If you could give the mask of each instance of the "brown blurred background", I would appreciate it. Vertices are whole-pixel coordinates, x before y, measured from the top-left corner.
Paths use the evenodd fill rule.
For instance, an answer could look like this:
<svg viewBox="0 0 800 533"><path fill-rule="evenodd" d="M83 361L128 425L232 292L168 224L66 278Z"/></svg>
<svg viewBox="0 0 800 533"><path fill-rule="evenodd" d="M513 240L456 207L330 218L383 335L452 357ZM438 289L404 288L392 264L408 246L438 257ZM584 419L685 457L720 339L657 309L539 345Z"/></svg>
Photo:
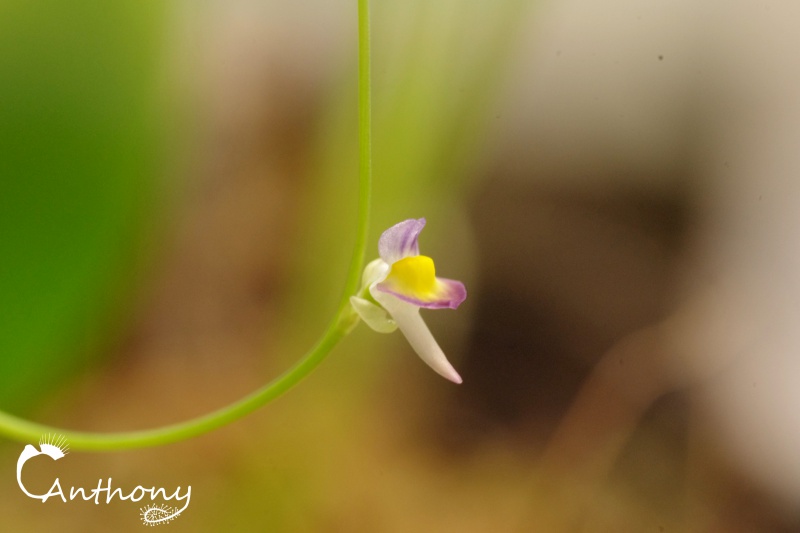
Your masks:
<svg viewBox="0 0 800 533"><path fill-rule="evenodd" d="M156 449L102 454L75 452L59 463L26 465L28 485L45 491L57 475L64 487L94 485L111 476L116 487L192 485L188 511L165 527L181 531L523 531L784 532L800 530L800 461L793 453L800 429L796 406L796 251L800 126L795 23L800 13L792 3L648 2L435 2L374 2L375 190L370 255L382 230L403 218L427 216L421 249L436 259L440 275L466 281L470 297L458 311L424 315L465 383L457 387L431 373L397 334L383 337L360 325L303 384L250 417L201 438ZM355 5L310 0L302 2L175 4L162 16L155 81L170 139L158 169L159 199L145 206L141 243L130 246L142 263L125 270L131 286L114 303L118 316L80 330L63 351L93 350L98 355L34 395L28 406L11 409L55 426L98 431L131 430L181 421L233 402L281 372L311 345L335 307L353 237L356 175ZM24 444L3 443L0 508L10 531L133 531L143 527L134 503L38 502L25 497L14 482L14 463Z"/></svg>

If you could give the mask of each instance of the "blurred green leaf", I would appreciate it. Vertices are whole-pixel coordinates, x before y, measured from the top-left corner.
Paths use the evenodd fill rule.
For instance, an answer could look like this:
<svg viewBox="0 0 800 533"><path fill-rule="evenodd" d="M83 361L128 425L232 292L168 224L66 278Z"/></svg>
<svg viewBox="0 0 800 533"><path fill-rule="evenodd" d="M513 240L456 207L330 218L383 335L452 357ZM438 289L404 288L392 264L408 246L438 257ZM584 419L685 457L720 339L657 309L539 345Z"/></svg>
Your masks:
<svg viewBox="0 0 800 533"><path fill-rule="evenodd" d="M0 8L0 406L16 410L48 389L59 376L87 360L80 347L96 344L105 316L121 306L117 300L135 261L136 243L140 243L145 202L153 191L159 137L155 119L155 88L163 26L163 7L145 2L98 2L78 1L5 1Z"/></svg>

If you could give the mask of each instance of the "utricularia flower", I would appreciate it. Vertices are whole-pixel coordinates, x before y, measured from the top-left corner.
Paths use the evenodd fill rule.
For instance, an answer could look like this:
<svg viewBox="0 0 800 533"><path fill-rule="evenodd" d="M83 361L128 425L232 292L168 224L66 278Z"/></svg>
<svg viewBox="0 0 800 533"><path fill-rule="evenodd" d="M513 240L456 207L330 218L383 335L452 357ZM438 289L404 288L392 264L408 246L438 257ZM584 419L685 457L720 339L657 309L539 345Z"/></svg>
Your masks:
<svg viewBox="0 0 800 533"><path fill-rule="evenodd" d="M456 308L466 299L466 289L461 282L436 277L433 259L419 254L418 237L426 222L422 218L405 220L391 227L381 235L378 245L380 258L369 263L364 270L361 289L357 295L350 298L354 310L373 330L383 333L389 333L399 328L419 356L440 375L456 383L461 383L462 379L449 362L419 314L420 308L440 309L445 308Z"/></svg>

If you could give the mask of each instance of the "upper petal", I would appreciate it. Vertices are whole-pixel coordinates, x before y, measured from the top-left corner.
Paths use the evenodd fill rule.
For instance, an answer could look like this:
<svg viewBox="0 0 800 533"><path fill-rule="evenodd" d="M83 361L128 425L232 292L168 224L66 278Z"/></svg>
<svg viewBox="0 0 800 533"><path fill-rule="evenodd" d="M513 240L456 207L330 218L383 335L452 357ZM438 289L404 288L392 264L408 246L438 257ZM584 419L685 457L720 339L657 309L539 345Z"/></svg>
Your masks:
<svg viewBox="0 0 800 533"><path fill-rule="evenodd" d="M418 238L419 234L425 226L426 221L423 217L419 219L408 219L395 225L384 231L379 240L378 246L380 258L390 265L394 262L409 256L419 255Z"/></svg>

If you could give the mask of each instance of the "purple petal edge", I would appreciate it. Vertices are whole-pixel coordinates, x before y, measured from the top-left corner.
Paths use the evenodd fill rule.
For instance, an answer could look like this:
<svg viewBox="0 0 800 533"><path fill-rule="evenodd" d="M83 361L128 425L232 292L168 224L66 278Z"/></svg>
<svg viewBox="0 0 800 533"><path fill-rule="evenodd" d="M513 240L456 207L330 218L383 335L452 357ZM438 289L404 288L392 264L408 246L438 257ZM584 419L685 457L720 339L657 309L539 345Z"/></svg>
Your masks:
<svg viewBox="0 0 800 533"><path fill-rule="evenodd" d="M379 240L378 245L379 255L386 263L391 264L406 257L419 255L418 237L426 223L425 217L418 219L409 219L396 224L383 232Z"/></svg>
<svg viewBox="0 0 800 533"><path fill-rule="evenodd" d="M466 299L467 293L465 286L459 281L442 278L437 278L437 281L446 286L444 293L441 298L433 301L423 301L404 294L399 293L388 288L382 283L375 284L375 289L385 293L390 294L401 300L422 308L435 309L442 309L446 308L455 309Z"/></svg>

